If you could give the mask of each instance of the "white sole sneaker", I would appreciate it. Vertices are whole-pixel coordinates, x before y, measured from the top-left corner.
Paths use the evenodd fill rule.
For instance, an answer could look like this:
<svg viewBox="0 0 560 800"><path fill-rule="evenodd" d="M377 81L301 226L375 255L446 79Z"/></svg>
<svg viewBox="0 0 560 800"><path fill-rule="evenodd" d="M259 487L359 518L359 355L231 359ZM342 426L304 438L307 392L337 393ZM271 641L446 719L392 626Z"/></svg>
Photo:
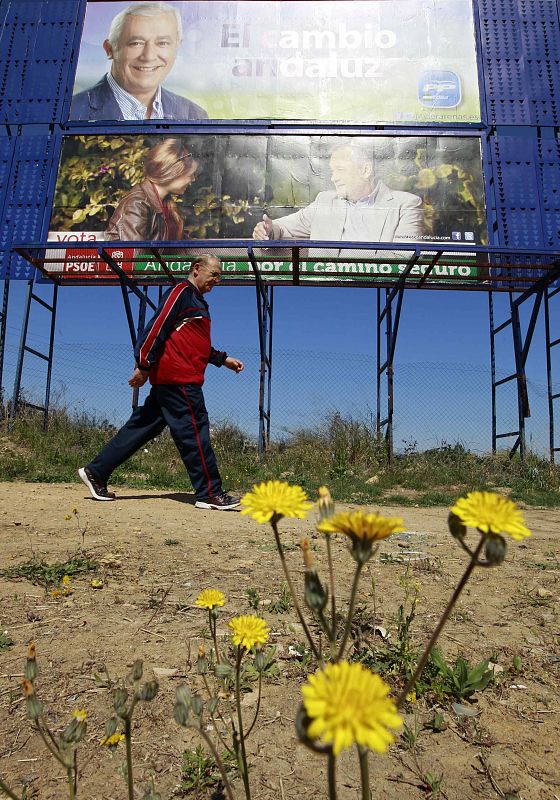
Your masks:
<svg viewBox="0 0 560 800"><path fill-rule="evenodd" d="M211 501L207 501L197 500L195 503L195 508L211 510L227 511L237 509L241 504L239 500L229 504L225 504L213 503Z"/></svg>
<svg viewBox="0 0 560 800"><path fill-rule="evenodd" d="M114 501L115 497L106 497L99 494L90 480L87 475L85 468L79 468L78 473L79 477L88 489L93 499L100 501Z"/></svg>

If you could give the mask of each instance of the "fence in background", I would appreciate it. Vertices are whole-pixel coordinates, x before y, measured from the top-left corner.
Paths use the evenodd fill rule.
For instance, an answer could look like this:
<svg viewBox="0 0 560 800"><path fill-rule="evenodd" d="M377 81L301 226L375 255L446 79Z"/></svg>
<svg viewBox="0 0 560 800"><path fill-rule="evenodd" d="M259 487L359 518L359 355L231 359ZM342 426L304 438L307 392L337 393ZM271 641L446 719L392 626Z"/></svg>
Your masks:
<svg viewBox="0 0 560 800"><path fill-rule="evenodd" d="M422 450L458 442L473 451L481 453L491 451L490 366L485 364L417 362L397 363L395 373L395 449L397 453L414 446ZM271 437L273 441L285 439L296 429L320 427L331 413L339 412L343 416L375 423L375 354L347 354L297 350L274 350ZM124 422L130 413L132 393L126 382L132 368L130 344L123 342L110 347L94 343L58 345L53 374L53 405L100 422L107 421L117 426ZM239 426L250 438L256 438L258 429L259 350L235 347L235 354L245 362L246 370L237 376L226 370L208 367L205 389L208 410L213 421L227 421ZM527 442L529 449L542 455L547 455L548 430L547 385L529 381L528 388L532 415L528 421ZM35 402L44 390L44 368L39 364L26 370L23 392L27 400ZM514 426L517 412L517 396L512 386L511 396L502 396L502 412L505 425L508 413ZM6 373L5 388L9 390L17 359L17 347L8 344L5 363Z"/></svg>

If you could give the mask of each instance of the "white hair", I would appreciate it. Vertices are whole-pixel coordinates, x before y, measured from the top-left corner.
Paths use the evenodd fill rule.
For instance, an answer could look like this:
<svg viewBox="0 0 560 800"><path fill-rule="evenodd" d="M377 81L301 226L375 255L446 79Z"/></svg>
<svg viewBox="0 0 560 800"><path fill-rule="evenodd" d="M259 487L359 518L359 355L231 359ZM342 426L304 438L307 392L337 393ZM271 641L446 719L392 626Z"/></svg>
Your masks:
<svg viewBox="0 0 560 800"><path fill-rule="evenodd" d="M182 21L180 11L175 7L163 2L137 2L127 7L117 14L112 20L108 36L108 41L113 49L118 49L118 44L127 16L134 15L151 17L166 13L174 15L177 27L178 41L182 41Z"/></svg>

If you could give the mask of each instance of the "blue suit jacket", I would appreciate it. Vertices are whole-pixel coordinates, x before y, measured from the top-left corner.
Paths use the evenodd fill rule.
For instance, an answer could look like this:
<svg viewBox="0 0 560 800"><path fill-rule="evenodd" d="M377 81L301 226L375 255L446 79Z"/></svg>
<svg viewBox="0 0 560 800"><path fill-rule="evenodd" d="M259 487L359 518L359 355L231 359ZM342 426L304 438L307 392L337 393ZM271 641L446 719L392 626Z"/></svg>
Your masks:
<svg viewBox="0 0 560 800"><path fill-rule="evenodd" d="M123 115L105 75L96 85L74 96L72 102L70 114L70 120L85 120L89 121L106 120L123 120ZM195 120L208 118L207 112L200 106L186 98L182 97L161 87L161 98L164 115L166 119L181 120Z"/></svg>

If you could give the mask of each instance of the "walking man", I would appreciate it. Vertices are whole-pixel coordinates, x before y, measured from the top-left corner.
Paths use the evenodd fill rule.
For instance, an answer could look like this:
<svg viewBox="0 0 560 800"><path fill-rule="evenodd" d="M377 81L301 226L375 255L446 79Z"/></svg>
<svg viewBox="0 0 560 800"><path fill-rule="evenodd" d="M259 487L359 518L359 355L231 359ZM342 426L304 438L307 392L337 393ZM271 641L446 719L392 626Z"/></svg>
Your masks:
<svg viewBox="0 0 560 800"><path fill-rule="evenodd" d="M195 507L205 509L230 510L240 505L240 501L224 492L215 455L210 441L209 422L202 390L207 363L223 366L239 374L245 368L241 361L213 348L211 344L209 309L203 295L211 291L221 280L221 263L215 256L200 255L193 261L187 281L173 286L164 296L155 314L138 340L135 350L135 369L128 383L134 388L142 386L149 378L152 388L143 405L135 410L126 424L88 465L79 469L79 475L95 500L112 501L116 495L108 490L107 483L112 472L148 442L161 433L167 424L187 470L196 495Z"/></svg>

